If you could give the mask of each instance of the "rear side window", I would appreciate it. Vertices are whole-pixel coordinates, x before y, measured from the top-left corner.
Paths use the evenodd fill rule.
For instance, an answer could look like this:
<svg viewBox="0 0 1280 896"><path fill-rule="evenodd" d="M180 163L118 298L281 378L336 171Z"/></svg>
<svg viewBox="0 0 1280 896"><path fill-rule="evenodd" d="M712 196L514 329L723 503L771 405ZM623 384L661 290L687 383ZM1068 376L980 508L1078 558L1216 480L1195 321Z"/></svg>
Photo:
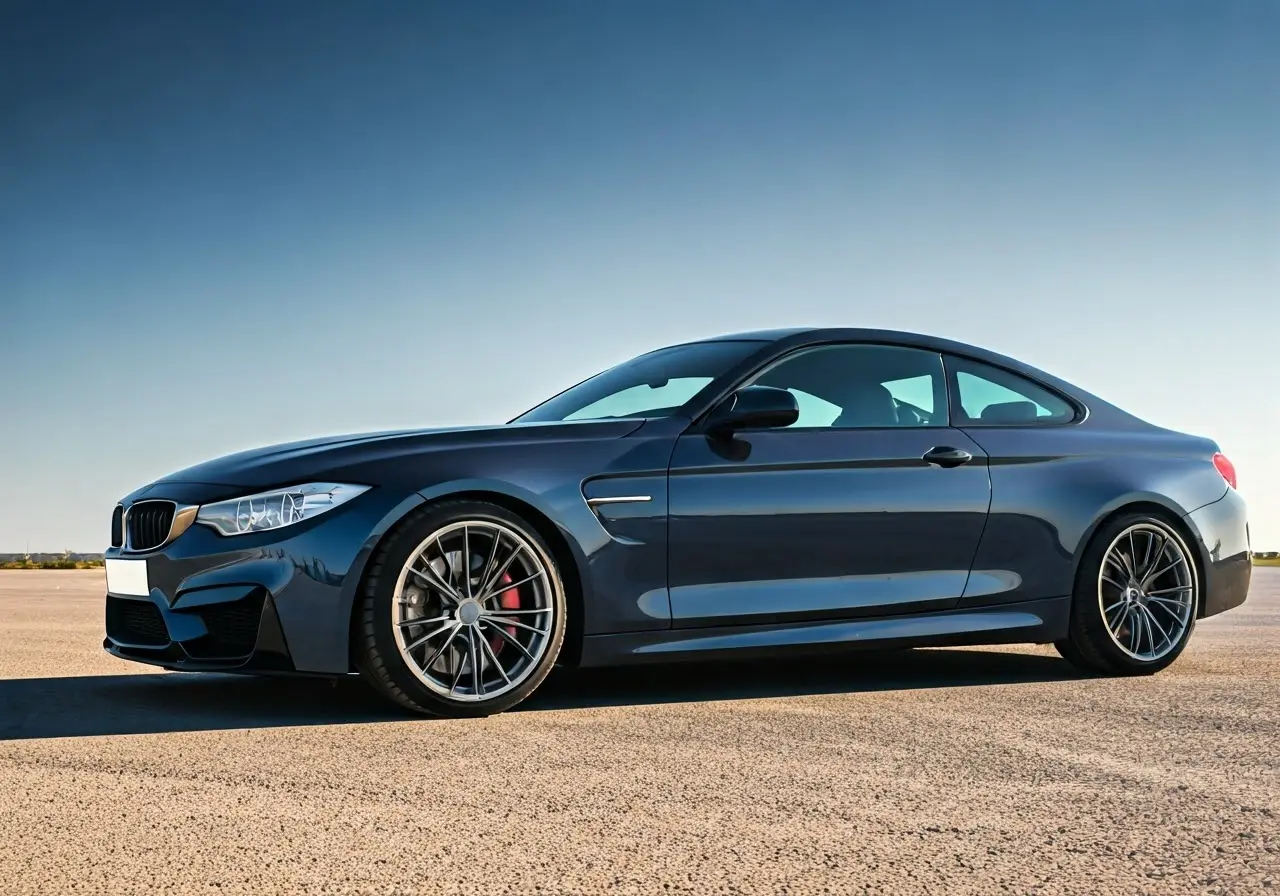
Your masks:
<svg viewBox="0 0 1280 896"><path fill-rule="evenodd" d="M1072 404L1057 394L1023 377L1005 370L967 359L948 357L946 361L955 395L952 404L953 425L963 426L1027 426L1068 423L1076 419L1076 410Z"/></svg>

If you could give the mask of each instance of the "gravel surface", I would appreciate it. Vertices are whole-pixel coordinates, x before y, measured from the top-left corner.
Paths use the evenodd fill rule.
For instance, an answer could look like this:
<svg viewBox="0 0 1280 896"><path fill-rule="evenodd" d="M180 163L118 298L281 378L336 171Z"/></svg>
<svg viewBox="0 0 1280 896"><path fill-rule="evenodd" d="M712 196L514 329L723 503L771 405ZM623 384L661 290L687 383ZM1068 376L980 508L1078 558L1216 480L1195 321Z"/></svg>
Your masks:
<svg viewBox="0 0 1280 896"><path fill-rule="evenodd" d="M1081 679L1048 648L920 651L751 666L563 674L517 711L481 721L409 719L380 702L360 681L276 680L152 672L102 653L101 572L0 572L0 893L557 893L594 892L980 894L1007 893L1280 893L1280 569L1257 569L1249 603L1199 626L1188 651L1171 669L1150 679Z"/></svg>

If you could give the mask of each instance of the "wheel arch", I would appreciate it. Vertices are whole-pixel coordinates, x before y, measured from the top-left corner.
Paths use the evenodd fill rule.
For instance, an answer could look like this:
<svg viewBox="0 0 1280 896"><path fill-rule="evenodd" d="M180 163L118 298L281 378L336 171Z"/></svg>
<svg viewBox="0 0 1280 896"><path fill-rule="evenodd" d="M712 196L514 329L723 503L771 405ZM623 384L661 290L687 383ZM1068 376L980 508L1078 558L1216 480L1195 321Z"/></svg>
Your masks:
<svg viewBox="0 0 1280 896"><path fill-rule="evenodd" d="M1204 595L1207 582L1206 575L1208 556L1202 539L1183 511L1167 499L1157 496L1133 496L1106 510L1095 519L1080 539L1074 560L1073 585L1072 597L1078 591L1083 573L1083 560L1088 549L1105 526L1124 515L1145 513L1159 519L1175 530L1195 555L1197 584L1201 597L1197 611L1197 618L1203 618L1205 607Z"/></svg>
<svg viewBox="0 0 1280 896"><path fill-rule="evenodd" d="M546 542L559 569L565 593L567 611L566 630L558 664L573 667L580 664L585 618L584 583L578 556L571 546L568 538L546 510L533 502L505 491L472 485L468 487L434 489L415 495L418 500L406 503L397 517L372 536L364 552L365 561L347 599L346 611L348 622L348 660L350 669L355 670L356 629L359 601L355 599L361 592L368 573L368 559L385 540L391 537L419 511L442 501L473 500L491 503L509 510L528 522Z"/></svg>

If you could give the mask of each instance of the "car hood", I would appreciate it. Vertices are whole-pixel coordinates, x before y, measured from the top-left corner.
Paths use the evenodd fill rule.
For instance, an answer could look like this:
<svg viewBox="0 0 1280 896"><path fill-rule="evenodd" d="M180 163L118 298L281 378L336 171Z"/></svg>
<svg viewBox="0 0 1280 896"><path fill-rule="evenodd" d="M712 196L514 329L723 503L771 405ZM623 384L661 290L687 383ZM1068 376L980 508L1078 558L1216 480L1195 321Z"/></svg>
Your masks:
<svg viewBox="0 0 1280 896"><path fill-rule="evenodd" d="M326 437L259 448L228 455L172 473L155 482L152 487L168 483L194 483L231 488L265 488L294 484L323 477L340 477L344 472L372 468L380 463L450 451L462 451L505 444L518 451L520 445L561 441L575 441L623 438L643 425L644 420L579 421L394 431Z"/></svg>

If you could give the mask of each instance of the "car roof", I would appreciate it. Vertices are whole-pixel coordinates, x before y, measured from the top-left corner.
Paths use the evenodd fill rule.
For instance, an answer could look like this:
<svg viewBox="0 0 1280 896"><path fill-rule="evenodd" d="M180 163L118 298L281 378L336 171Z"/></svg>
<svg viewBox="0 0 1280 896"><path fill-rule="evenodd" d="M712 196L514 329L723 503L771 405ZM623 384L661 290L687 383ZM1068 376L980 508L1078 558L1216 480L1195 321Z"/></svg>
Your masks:
<svg viewBox="0 0 1280 896"><path fill-rule="evenodd" d="M975 356L984 355L1009 361L1015 360L976 346L927 334L906 331L866 328L798 327L748 331L720 335L699 341L709 342L730 341L754 341L785 342L791 345L818 344L828 342L880 342L910 345Z"/></svg>
<svg viewBox="0 0 1280 896"><path fill-rule="evenodd" d="M763 341L780 344L778 348L790 348L834 342L864 342L897 344L923 348L935 351L962 355L1024 372L1038 378L1056 379L1048 374L1013 358L977 346L927 334L906 331L865 328L797 327L750 331L720 335L699 341L711 342L730 341Z"/></svg>
<svg viewBox="0 0 1280 896"><path fill-rule="evenodd" d="M725 334L698 340L691 340L697 342L752 341L764 341L771 342L788 337L820 331L813 328L783 328L749 331Z"/></svg>

